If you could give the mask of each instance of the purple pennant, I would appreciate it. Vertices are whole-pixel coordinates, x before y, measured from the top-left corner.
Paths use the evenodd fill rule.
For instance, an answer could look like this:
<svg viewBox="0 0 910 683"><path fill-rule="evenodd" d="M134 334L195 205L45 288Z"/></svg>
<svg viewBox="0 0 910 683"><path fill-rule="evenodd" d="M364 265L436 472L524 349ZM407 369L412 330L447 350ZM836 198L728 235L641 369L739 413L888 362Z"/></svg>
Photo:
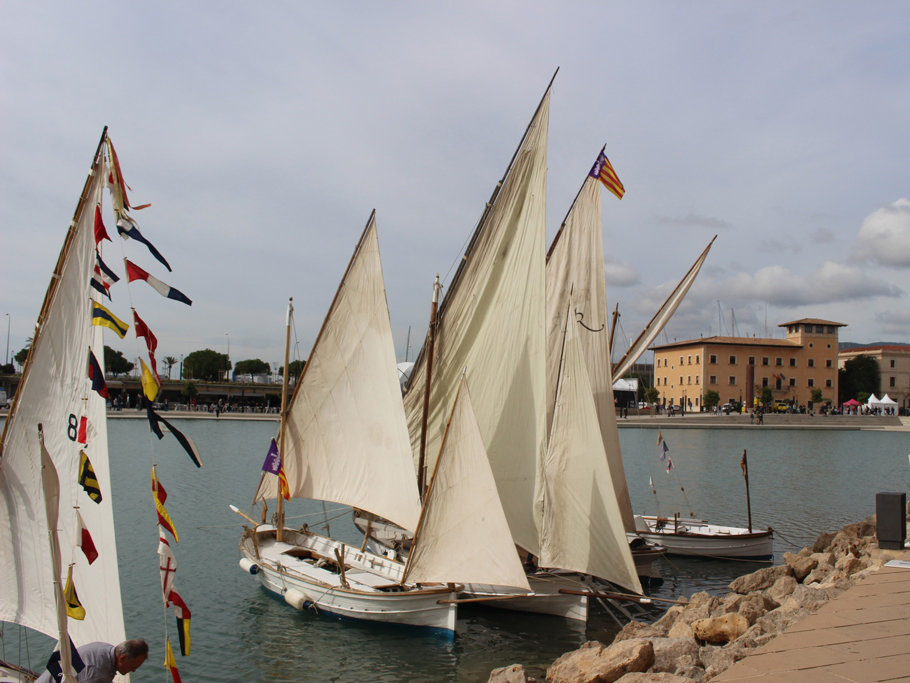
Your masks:
<svg viewBox="0 0 910 683"><path fill-rule="evenodd" d="M661 445L661 453L660 460L662 461L666 460L668 452L668 447L666 441L663 441Z"/></svg>
<svg viewBox="0 0 910 683"><path fill-rule="evenodd" d="M276 440L273 438L270 445L262 470L266 472L278 475L281 468L281 460Z"/></svg>

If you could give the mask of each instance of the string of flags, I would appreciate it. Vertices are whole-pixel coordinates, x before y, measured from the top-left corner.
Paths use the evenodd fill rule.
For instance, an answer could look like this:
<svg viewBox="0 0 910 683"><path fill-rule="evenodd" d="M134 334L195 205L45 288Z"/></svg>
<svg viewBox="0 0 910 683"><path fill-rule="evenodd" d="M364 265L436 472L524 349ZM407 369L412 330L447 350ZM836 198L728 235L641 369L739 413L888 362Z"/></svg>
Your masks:
<svg viewBox="0 0 910 683"><path fill-rule="evenodd" d="M673 464L672 460L669 456L669 450L668 445L662 434L662 430L659 430L658 437L658 445L660 449L660 458L661 462L666 462L666 472L669 474L673 468Z"/></svg>

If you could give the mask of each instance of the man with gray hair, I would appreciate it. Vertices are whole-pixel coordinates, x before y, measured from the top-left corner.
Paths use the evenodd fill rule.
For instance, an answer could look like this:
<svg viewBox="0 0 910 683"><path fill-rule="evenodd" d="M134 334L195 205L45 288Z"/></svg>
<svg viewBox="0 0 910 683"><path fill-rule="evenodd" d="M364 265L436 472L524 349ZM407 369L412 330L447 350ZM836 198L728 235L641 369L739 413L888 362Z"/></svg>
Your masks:
<svg viewBox="0 0 910 683"><path fill-rule="evenodd" d="M98 642L89 643L76 649L84 667L77 674L77 683L112 683L116 674L129 674L138 669L148 657L148 645L144 639L135 639L125 641L114 647L108 643ZM37 679L36 683L51 683L53 679L51 671L47 670Z"/></svg>

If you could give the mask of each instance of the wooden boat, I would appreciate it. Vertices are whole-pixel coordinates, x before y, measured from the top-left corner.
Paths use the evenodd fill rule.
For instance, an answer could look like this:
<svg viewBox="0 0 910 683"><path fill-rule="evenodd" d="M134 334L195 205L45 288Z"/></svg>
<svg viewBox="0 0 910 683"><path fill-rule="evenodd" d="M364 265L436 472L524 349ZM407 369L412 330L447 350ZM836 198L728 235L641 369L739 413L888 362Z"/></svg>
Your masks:
<svg viewBox="0 0 910 683"><path fill-rule="evenodd" d="M718 558L767 558L773 556L773 529L753 530L743 528L715 525L703 520L690 518L682 518L676 515L672 518L667 518L644 515L635 515L636 535L666 547L668 554Z"/></svg>

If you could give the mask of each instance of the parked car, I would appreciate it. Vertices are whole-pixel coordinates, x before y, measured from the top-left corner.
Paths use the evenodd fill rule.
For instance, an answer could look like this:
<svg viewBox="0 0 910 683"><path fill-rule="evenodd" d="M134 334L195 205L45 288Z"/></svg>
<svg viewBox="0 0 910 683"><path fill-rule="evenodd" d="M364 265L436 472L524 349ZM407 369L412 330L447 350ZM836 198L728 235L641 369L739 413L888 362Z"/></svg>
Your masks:
<svg viewBox="0 0 910 683"><path fill-rule="evenodd" d="M771 408L772 412L780 413L784 413L789 411L792 405L788 402L783 400L776 400L772 402Z"/></svg>

